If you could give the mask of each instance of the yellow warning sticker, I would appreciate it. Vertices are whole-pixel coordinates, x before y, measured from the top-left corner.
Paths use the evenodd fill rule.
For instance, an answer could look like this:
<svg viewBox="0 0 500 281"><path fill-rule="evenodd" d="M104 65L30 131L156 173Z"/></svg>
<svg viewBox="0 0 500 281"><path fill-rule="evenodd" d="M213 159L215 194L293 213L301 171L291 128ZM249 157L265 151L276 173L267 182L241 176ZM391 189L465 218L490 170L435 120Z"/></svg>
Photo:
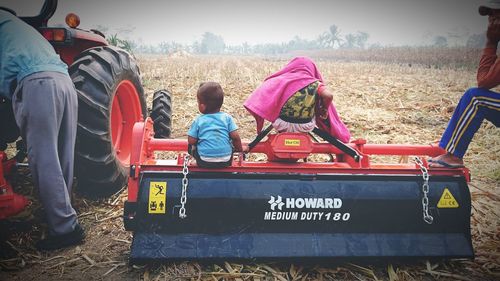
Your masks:
<svg viewBox="0 0 500 281"><path fill-rule="evenodd" d="M300 139L285 139L285 144L283 145L288 146L300 146Z"/></svg>
<svg viewBox="0 0 500 281"><path fill-rule="evenodd" d="M166 205L166 201L167 183L165 182L150 182L149 196L148 207L148 213L153 214L165 214Z"/></svg>
<svg viewBox="0 0 500 281"><path fill-rule="evenodd" d="M445 188L437 205L438 208L458 208L459 206L458 202L457 201L451 193L448 188Z"/></svg>

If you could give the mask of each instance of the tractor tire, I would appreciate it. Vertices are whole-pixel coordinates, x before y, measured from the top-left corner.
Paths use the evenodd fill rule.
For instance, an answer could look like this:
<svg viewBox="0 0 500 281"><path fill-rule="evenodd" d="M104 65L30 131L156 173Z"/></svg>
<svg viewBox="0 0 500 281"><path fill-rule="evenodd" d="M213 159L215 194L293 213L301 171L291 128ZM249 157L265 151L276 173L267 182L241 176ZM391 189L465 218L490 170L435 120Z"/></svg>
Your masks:
<svg viewBox="0 0 500 281"><path fill-rule="evenodd" d="M154 93L153 100L152 109L150 115L154 123L153 125L155 134L155 138L170 138L171 134L172 118L172 106L171 93L166 90L160 90Z"/></svg>
<svg viewBox="0 0 500 281"><path fill-rule="evenodd" d="M146 103L138 67L130 54L123 50L112 46L102 46L86 50L76 57L74 62L69 68L69 72L78 93L78 122L75 152L75 174L77 178L77 190L81 193L90 197L107 197L119 191L127 182L129 171L132 134L133 125L147 116Z"/></svg>

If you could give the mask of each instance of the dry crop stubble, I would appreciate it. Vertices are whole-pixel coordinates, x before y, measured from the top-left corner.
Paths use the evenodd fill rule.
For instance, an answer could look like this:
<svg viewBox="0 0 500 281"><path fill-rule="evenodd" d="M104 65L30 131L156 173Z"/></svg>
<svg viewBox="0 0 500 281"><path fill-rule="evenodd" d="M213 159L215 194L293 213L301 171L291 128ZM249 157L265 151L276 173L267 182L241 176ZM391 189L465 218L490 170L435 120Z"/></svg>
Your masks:
<svg viewBox="0 0 500 281"><path fill-rule="evenodd" d="M34 250L32 238L29 233L16 236L8 241L19 250L18 256L5 264L17 266L23 260L25 267L11 273L0 272L0 280L22 280L29 279L50 280L91 280L95 279L126 280L370 280L455 280L495 280L500 275L500 212L498 203L500 199L500 131L487 121L476 135L465 158L473 176L471 186L473 211L471 223L474 245L477 257L475 261L462 261L431 263L421 263L414 265L346 265L317 266L262 264L242 264L226 263L214 265L202 265L195 263L187 263L140 267L131 267L126 264L129 252L131 234L125 231L120 216L123 202L126 198L126 191L105 202L89 202L81 198L76 198L80 219L88 231L88 240L78 248L41 255ZM370 143L390 143L427 144L438 141L456 105L464 91L475 84L475 70L440 69L396 64L365 62L343 62L316 60L326 84L335 94L334 101L340 115L350 129L354 138L365 138ZM222 85L226 95L222 110L232 115L238 124L241 137L250 141L255 135L255 121L242 106L244 101L266 76L282 67L288 61L249 57L197 57L191 56L177 57L138 55L138 61L149 107L154 90L167 89L173 94L173 138L186 138L186 133L193 119L199 114L196 101L196 91L200 83L206 81L217 81ZM375 161L400 161L397 157L377 157ZM175 157L175 153L166 153L161 157ZM30 233L38 235L38 229Z"/></svg>
<svg viewBox="0 0 500 281"><path fill-rule="evenodd" d="M430 144L439 140L455 107L465 90L475 85L475 70L465 69L433 68L385 63L361 62L338 62L318 59L317 64L327 86L335 92L334 102L340 115L351 130L354 139L363 138L372 143ZM244 101L266 76L282 67L287 61L244 57L193 57L171 60L164 57L159 62L157 58L140 58L145 80L151 82L145 85L148 93L166 84L176 83L172 87L174 113L173 136L177 138L185 138L191 121L198 113L195 96L199 82L212 80L221 83L226 95L222 110L234 116L244 139L251 140L255 135L255 124L253 119L244 109L242 105ZM474 199L472 225L475 245L479 262L488 251L496 253L496 258L486 258L488 270L498 272L500 268L499 252L500 246L494 239L499 236L498 220L500 213L498 205L500 174L500 162L498 158L500 146L500 133L492 124L485 122L475 137L465 158L466 165L472 170L473 178L471 189ZM164 69L154 80L148 72L148 67ZM378 157L374 161L398 161L398 158ZM480 266L472 263L471 268Z"/></svg>

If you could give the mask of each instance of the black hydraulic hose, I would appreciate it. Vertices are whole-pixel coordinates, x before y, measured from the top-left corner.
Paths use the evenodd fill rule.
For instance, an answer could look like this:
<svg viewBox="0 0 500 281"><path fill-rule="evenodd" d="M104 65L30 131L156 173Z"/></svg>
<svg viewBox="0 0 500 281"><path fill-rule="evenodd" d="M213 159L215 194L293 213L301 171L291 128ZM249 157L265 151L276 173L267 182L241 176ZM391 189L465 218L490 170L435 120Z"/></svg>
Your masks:
<svg viewBox="0 0 500 281"><path fill-rule="evenodd" d="M316 142L318 143L321 141L317 138L316 134L315 136L312 132L310 132L308 133L311 138ZM328 154L328 155L330 158L329 162L333 162L334 161L334 157L333 154Z"/></svg>
<svg viewBox="0 0 500 281"><path fill-rule="evenodd" d="M249 152L272 130L272 124L270 124L267 128L260 132L252 142L248 144Z"/></svg>
<svg viewBox="0 0 500 281"><path fill-rule="evenodd" d="M314 128L312 132L319 136L342 151L343 152L350 156L358 163L361 159L361 155L354 149L340 141L338 139L323 131L318 128Z"/></svg>

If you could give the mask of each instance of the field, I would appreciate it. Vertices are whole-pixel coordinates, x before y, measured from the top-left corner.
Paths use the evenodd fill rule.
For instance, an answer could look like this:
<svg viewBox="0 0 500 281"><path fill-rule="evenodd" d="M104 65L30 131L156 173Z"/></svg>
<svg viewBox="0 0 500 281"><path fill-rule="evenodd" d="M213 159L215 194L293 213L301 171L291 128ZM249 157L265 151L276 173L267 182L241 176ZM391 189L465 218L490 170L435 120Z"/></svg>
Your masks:
<svg viewBox="0 0 500 281"><path fill-rule="evenodd" d="M33 246L45 229L39 205L26 170L15 180L14 185L25 187L17 190L33 199L34 203L20 216L0 225L6 244L2 245L3 256L0 262L0 280L269 280L500 280L500 131L488 122L484 122L466 154L465 161L473 176L470 185L473 206L471 224L476 260L459 260L440 262L421 262L413 264L341 264L318 265L286 264L239 264L229 263L201 265L194 263L186 263L137 267L127 265L131 235L122 228L122 203L126 198L126 190L105 201L94 202L76 195L74 199L80 221L87 231L86 243L78 247L46 254L37 252ZM475 69L469 68L431 67L425 64L391 63L348 60L328 60L321 58L317 63L327 86L335 92L334 102L340 115L351 130L354 139L363 138L372 143L430 144L438 141L457 103L464 91L475 84ZM192 120L197 115L196 90L201 81L218 81L225 91L224 111L229 113L237 120L241 137L250 141L255 135L254 119L242 108L243 102L267 75L283 66L289 58L275 59L244 57L137 56L149 105L155 89L169 89L173 94L173 138L184 138Z"/></svg>

